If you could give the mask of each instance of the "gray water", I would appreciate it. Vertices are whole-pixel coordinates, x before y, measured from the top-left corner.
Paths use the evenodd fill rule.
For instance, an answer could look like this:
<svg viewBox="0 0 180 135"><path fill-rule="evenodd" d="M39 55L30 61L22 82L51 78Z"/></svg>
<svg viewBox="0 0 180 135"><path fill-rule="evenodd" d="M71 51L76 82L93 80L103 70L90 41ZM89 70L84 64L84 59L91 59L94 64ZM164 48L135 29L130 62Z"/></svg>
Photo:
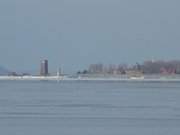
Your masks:
<svg viewBox="0 0 180 135"><path fill-rule="evenodd" d="M180 83L143 83L97 82L35 82L1 81L0 84L0 134L5 135L180 135Z"/></svg>

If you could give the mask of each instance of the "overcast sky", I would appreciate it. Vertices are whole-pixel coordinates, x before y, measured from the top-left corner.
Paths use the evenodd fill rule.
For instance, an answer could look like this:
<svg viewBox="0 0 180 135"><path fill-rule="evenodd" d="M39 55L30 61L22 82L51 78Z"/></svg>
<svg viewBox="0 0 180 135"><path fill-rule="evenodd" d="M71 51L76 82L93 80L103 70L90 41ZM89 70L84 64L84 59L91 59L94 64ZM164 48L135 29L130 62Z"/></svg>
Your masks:
<svg viewBox="0 0 180 135"><path fill-rule="evenodd" d="M62 65L67 72L85 68L91 63L101 62L105 64L124 63L130 63L141 62L147 59L180 59L180 1L178 0L1 0L0 5L0 64L14 70L39 70L39 63L41 59L48 59L49 61L51 70L55 70L58 66Z"/></svg>

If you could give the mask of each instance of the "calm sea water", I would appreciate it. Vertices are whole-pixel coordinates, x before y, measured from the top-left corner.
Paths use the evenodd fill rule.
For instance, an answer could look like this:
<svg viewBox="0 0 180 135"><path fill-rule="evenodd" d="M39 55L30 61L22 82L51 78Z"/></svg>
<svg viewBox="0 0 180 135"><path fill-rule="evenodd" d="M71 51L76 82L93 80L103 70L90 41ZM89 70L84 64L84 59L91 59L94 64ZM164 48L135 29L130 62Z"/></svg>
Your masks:
<svg viewBox="0 0 180 135"><path fill-rule="evenodd" d="M135 83L101 82L59 82L61 83L53 82L26 82L0 81L0 134L5 135L180 135L180 83Z"/></svg>

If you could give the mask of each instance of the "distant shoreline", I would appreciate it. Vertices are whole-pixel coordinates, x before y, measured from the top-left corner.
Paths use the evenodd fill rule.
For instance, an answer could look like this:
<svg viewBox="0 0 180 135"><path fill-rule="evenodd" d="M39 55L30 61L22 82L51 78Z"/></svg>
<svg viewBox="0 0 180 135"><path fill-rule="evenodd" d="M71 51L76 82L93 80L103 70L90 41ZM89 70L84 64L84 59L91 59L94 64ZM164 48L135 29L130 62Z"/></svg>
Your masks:
<svg viewBox="0 0 180 135"><path fill-rule="evenodd" d="M60 76L0 76L0 81L108 81L125 82L180 82L180 78L168 78L164 77L160 78L151 78L135 77L126 78L116 77L76 77Z"/></svg>

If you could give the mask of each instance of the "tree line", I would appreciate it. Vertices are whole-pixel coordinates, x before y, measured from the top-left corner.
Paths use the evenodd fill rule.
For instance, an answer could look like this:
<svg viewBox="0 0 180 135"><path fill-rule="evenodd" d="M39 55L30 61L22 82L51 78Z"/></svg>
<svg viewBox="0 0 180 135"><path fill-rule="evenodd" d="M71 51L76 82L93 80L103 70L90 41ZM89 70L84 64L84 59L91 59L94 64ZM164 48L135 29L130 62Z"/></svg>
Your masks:
<svg viewBox="0 0 180 135"><path fill-rule="evenodd" d="M165 61L161 60L155 61L150 60L152 61L145 61L141 64L139 63L133 64L135 65L119 64L118 65L112 64L108 65L104 65L100 63L96 64L93 64L89 65L89 68L82 71L79 71L76 73L81 74L126 74L129 72L135 72L145 74L180 74L180 60Z"/></svg>

